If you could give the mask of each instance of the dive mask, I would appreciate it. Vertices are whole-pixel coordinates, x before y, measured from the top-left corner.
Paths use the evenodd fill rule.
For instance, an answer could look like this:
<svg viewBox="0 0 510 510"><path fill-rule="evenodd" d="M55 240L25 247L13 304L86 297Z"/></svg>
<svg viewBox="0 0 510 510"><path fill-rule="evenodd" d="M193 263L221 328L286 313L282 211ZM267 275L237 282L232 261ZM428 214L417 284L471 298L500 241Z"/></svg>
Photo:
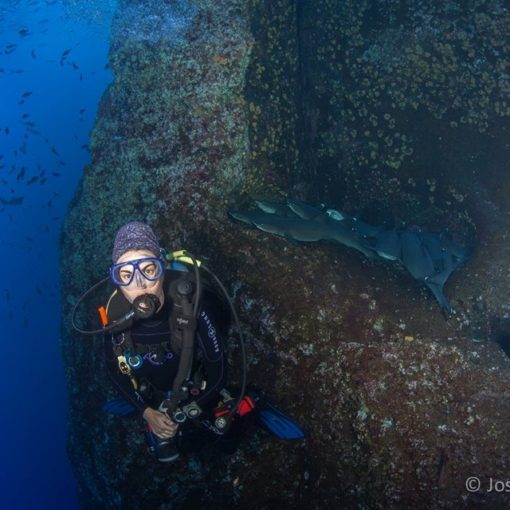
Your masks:
<svg viewBox="0 0 510 510"><path fill-rule="evenodd" d="M146 257L144 258L123 262L115 264L110 267L110 279L115 285L122 286L128 286L134 281L136 281L137 286L143 286L143 279L150 281L155 281L162 277L164 272L164 263L161 258L153 257Z"/></svg>

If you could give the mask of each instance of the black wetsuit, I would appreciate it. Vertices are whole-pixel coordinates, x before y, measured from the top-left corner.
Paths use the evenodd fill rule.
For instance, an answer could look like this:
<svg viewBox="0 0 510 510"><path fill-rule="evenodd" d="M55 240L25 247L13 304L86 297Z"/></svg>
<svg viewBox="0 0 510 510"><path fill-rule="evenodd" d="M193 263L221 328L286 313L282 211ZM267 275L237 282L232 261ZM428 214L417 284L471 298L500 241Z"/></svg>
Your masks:
<svg viewBox="0 0 510 510"><path fill-rule="evenodd" d="M149 352L143 355L144 360L142 366L136 370L132 369L132 373L138 381L145 379L158 391L155 399L147 399L134 389L129 376L122 374L119 369L118 362L113 350L111 335L105 337L104 351L109 374L119 392L142 413L149 406L157 408L162 399L161 395L171 389L179 364L179 354L169 351L164 354L153 352ZM206 387L193 399L204 409L220 400L219 391L224 387L226 375L226 368L225 357L222 340L211 311L204 305L200 310L195 345L195 358L200 366L203 378L206 382ZM131 332L132 339L135 345L150 345L159 344L170 340L169 318L171 302L167 294L162 308L155 315L148 319L140 320L132 327Z"/></svg>

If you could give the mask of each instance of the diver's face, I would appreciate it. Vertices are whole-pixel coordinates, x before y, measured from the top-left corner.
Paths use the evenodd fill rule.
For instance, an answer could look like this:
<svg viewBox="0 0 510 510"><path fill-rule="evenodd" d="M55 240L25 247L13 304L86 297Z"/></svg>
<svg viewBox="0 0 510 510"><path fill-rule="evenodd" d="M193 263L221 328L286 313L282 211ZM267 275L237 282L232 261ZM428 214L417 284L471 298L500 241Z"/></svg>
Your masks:
<svg viewBox="0 0 510 510"><path fill-rule="evenodd" d="M118 287L129 302L131 303L140 295L149 293L158 296L162 306L164 302L163 281L163 276L157 280L151 281L143 277L137 269L133 278L130 284L126 286L120 286ZM130 250L122 255L116 262L116 264L142 259L148 257L155 257L156 255L148 250ZM150 274L151 266L144 266L149 262L143 263L140 263L140 269L145 270Z"/></svg>

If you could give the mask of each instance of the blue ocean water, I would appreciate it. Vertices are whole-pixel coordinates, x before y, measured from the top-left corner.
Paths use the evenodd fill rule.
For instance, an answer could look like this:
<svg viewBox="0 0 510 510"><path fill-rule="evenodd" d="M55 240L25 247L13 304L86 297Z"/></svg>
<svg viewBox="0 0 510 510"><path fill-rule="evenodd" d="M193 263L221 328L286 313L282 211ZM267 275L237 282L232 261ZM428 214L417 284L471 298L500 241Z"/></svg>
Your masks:
<svg viewBox="0 0 510 510"><path fill-rule="evenodd" d="M2 271L0 290L0 338L3 351L2 382L0 386L1 429L0 508L21 509L77 508L76 485L66 455L66 423L68 406L60 344L60 311L58 244L62 221L85 165L90 161L87 145L101 94L112 78L107 66L108 36L115 4L113 0L96 1L42 0L13 1L3 0L0 4L0 230Z"/></svg>

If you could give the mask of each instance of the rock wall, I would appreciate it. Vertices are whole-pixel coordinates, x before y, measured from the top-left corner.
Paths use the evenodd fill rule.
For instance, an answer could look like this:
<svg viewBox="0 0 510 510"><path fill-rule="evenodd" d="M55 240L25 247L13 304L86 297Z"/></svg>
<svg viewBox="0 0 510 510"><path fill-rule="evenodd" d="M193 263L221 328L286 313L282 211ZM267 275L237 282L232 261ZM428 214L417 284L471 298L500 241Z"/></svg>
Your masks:
<svg viewBox="0 0 510 510"><path fill-rule="evenodd" d="M83 508L224 508L496 508L510 503L506 492L486 492L491 478L505 481L508 471L509 361L496 341L508 333L508 176L506 171L508 120L509 15L502 3L473 0L468 11L457 3L344 1L240 0L121 0L112 29L110 63L115 79L102 99L91 141L92 157L68 214L62 236L63 312L62 339L71 403L69 453L80 485ZM100 405L116 395L105 374L100 338L82 338L70 329L70 310L82 292L106 274L114 232L130 219L150 222L168 249L187 248L208 263L232 291L248 342L250 376L308 429L307 440L285 444L254 430L238 453L228 458L207 450L171 466L158 465L146 454L140 420L104 415ZM457 314L445 321L432 297L402 271L369 261L344 247L296 245L228 222L227 208L251 205L254 196L275 200L286 195L361 214L367 221L393 223L402 221L432 229L450 228L451 235L476 247L471 260L446 287ZM481 478L482 489L469 494L464 483L469 475ZM239 350L232 341L229 359L238 368ZM93 320L93 308L80 318Z"/></svg>

